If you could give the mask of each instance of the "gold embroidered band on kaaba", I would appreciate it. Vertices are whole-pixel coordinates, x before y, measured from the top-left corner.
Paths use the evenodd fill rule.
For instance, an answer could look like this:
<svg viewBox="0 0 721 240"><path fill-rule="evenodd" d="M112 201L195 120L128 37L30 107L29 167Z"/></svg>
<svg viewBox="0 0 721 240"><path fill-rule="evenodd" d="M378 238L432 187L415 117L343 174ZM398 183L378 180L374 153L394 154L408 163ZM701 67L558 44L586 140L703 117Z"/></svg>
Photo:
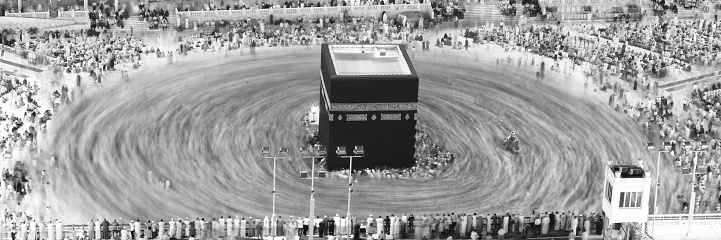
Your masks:
<svg viewBox="0 0 721 240"><path fill-rule="evenodd" d="M417 103L329 103L330 111L392 111L413 111L417 110Z"/></svg>

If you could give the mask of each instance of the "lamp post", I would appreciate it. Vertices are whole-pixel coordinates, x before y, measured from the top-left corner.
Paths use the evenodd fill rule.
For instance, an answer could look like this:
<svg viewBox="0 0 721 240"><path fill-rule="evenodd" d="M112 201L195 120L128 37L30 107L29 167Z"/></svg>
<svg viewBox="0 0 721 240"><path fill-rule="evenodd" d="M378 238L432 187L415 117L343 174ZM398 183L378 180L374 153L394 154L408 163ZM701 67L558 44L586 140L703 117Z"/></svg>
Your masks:
<svg viewBox="0 0 721 240"><path fill-rule="evenodd" d="M312 167L310 175L311 181L310 207L310 219L315 219L314 211L315 205L314 195L315 191L314 188L315 170L315 159L321 158L325 158L327 154L326 146L320 146L315 149L315 154L311 155L312 153L308 147L301 147L300 150L301 154L310 155L302 158L307 158L311 159L311 165ZM314 234L314 224L309 224L309 229L310 233L309 240L313 240ZM318 178L325 178L326 176L325 171L318 171ZM307 171L301 171L301 179L307 179L308 175Z"/></svg>
<svg viewBox="0 0 721 240"><path fill-rule="evenodd" d="M348 209L346 218L350 221L351 217L350 208L351 193L353 192L352 173L352 166L353 158L356 157L364 157L364 147L360 145L356 145L354 148L353 153L356 155L347 155L346 147L344 146L338 146L336 151L337 155L341 158L348 158L350 159L349 166L349 178L348 176L349 181L348 202Z"/></svg>
<svg viewBox="0 0 721 240"><path fill-rule="evenodd" d="M694 156L691 168L692 168L692 173L689 174L692 176L691 185L691 191L689 211L688 221L687 226L688 224L687 236L690 235L693 224L693 219L695 208L695 183L696 179L697 157L698 152L706 152L708 148L708 144L706 141L702 141L698 142L700 150L693 150L693 142L683 142L684 148L688 151L694 153Z"/></svg>
<svg viewBox="0 0 721 240"><path fill-rule="evenodd" d="M671 150L672 146L673 145L669 142L663 142L663 150L655 150L656 148L654 144L649 142L645 144L647 149L652 152L657 152L658 154L657 162L656 167L656 183L654 199L654 215L658 214L657 200L658 198L658 191L660 186L659 177L660 171L660 167L661 153L668 152ZM653 219L654 223L654 224L652 228L652 236L655 230L655 215Z"/></svg>
<svg viewBox="0 0 721 240"><path fill-rule="evenodd" d="M284 147L282 147L278 153L278 155L272 156L271 155L271 151L270 147L263 147L262 150L262 155L263 153L265 159L273 159L273 180L272 201L272 210L271 221L274 222L275 220L276 213L275 212L275 205L276 185L276 159L280 158L284 158L287 157L288 153L288 148Z"/></svg>

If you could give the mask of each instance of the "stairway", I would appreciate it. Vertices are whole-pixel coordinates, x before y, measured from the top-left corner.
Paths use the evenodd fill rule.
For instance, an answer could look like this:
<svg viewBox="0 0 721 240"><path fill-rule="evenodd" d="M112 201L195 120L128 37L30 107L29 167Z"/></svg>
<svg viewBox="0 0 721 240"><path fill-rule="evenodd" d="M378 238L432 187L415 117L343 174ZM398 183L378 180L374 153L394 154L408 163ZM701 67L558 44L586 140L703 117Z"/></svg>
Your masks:
<svg viewBox="0 0 721 240"><path fill-rule="evenodd" d="M679 7L678 12L678 18L681 19L692 19L696 17L696 13L698 12L698 17L701 18L704 16L704 12L700 11L701 10L698 11L695 9L688 10L684 9L681 7ZM673 14L672 12L672 15L668 15L671 17L675 16Z"/></svg>
<svg viewBox="0 0 721 240"><path fill-rule="evenodd" d="M496 5L492 4L468 3L470 4L465 4L466 11L465 13L465 17L462 21L462 25L466 27L471 27L484 25L488 22L492 22L498 24L502 21L506 24L510 24L519 20L519 15L523 14L524 7L520 4L516 4L517 14L516 16L504 16Z"/></svg>
<svg viewBox="0 0 721 240"><path fill-rule="evenodd" d="M124 28L122 28L115 26L111 26L110 31L130 31L132 26L133 31L162 31L162 29L150 29L150 23L146 21L140 21L138 15L132 15L127 19L123 20ZM168 17L168 29L175 29L177 22L175 13L170 13Z"/></svg>

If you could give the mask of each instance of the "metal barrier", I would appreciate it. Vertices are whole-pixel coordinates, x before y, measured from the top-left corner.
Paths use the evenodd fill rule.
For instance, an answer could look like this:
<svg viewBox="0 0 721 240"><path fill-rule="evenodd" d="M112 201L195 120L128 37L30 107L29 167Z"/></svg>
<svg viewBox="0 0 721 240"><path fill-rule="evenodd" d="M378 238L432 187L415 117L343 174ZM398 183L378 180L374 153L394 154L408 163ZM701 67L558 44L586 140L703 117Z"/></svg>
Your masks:
<svg viewBox="0 0 721 240"><path fill-rule="evenodd" d="M649 221L677 221L681 220L685 221L688 220L688 214L665 214L661 215L649 215ZM694 214L694 221L697 220L721 220L721 214L717 213L713 214Z"/></svg>
<svg viewBox="0 0 721 240"><path fill-rule="evenodd" d="M72 20L80 24L86 25L90 28L91 23L88 11L63 11L58 13L57 19ZM51 19L51 15L49 11L39 12L17 13L11 13L5 10L5 16L9 17L28 18Z"/></svg>
<svg viewBox="0 0 721 240"><path fill-rule="evenodd" d="M51 61L57 60L56 59L56 58L45 54L25 49L19 48L14 48L4 45L0 45L0 48L2 48L6 51L11 53L15 53L16 55L21 56L21 53L24 52L28 53L28 56L33 55L35 55L35 59L37 59L41 57L43 58L42 64L47 65L49 65Z"/></svg>
<svg viewBox="0 0 721 240"><path fill-rule="evenodd" d="M43 18L47 19L50 18L50 11L38 12L15 13L11 13L5 10L5 16L10 17L34 18ZM89 17L88 12L86 11L63 11L58 13L58 18L61 19L80 18Z"/></svg>
<svg viewBox="0 0 721 240"><path fill-rule="evenodd" d="M665 227L672 226L687 226L689 214L664 214L662 215L649 215L648 221L647 223L653 226ZM693 224L699 226L721 226L721 214L715 213L713 214L694 214L693 220Z"/></svg>

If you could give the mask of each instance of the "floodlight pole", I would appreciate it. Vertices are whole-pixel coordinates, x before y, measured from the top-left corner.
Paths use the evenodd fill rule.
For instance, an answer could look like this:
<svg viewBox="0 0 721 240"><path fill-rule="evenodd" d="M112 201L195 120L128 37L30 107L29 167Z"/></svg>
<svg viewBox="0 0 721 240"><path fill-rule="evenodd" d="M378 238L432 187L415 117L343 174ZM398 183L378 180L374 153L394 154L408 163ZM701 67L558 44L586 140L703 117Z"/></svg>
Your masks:
<svg viewBox="0 0 721 240"><path fill-rule="evenodd" d="M272 216L274 219L275 215L275 206L276 188L276 159L277 158L273 157L273 189L272 207ZM273 219L272 221L274 221Z"/></svg>
<svg viewBox="0 0 721 240"><path fill-rule="evenodd" d="M695 188L696 176L697 160L698 152L705 152L703 151L690 151L695 153L694 154L694 155L692 171L691 175L692 177L691 183L690 204L689 209L688 224L687 222L688 228L686 236L690 236L691 230L692 230L695 207L695 203L696 195Z"/></svg>
<svg viewBox="0 0 721 240"><path fill-rule="evenodd" d="M265 146L261 152L265 155L264 158L269 159L273 159L273 180L272 201L272 207L271 224L276 221L275 217L276 217L275 205L276 191L276 166L277 158L282 158L282 156L268 156L270 153L270 148L266 147ZM278 154L287 154L287 149L282 147ZM275 234L273 234L273 237L275 237ZM271 233L273 232L272 230Z"/></svg>
<svg viewBox="0 0 721 240"><path fill-rule="evenodd" d="M349 164L349 186L348 197L348 201L347 206L348 204L347 216L350 216L350 205L352 189L352 170L353 156L350 156L349 159L350 159ZM347 219L349 219L348 217Z"/></svg>
<svg viewBox="0 0 721 240"><path fill-rule="evenodd" d="M654 198L654 215L652 229L652 237L655 232L655 222L656 216L654 216L658 214L658 208L657 204L658 198L658 193L660 185L659 179L661 166L660 163L661 158L661 154L665 152L670 152L671 144L668 142L663 142L661 150L655 150L658 154L656 168L657 166L656 173L656 184ZM652 144L654 143L647 143L647 145L646 145L649 150L653 150L658 149Z"/></svg>
<svg viewBox="0 0 721 240"><path fill-rule="evenodd" d="M325 147L321 151L321 147L316 146L315 151L316 149L316 154L308 157L302 157L311 159L311 171L310 175L311 181L310 207L310 214L309 219L315 219L315 215L314 211L315 207L315 201L314 196L315 192L314 188L315 170L315 159L319 158L323 158L326 154ZM310 233L309 240L313 240L314 236L314 224L309 224L309 229ZM301 148L301 153L308 153L310 152L308 148Z"/></svg>
<svg viewBox="0 0 721 240"><path fill-rule="evenodd" d="M361 157L365 156L363 151L362 146L355 146L354 154L358 154L356 155L345 155L345 151L342 156L340 153L339 156L341 158L349 158L349 174L348 178L349 180L348 201L347 205L348 207L346 219L349 221L352 219L351 216L350 208L351 196L353 190L352 189L353 184L352 183L352 166L353 158L357 157Z"/></svg>
<svg viewBox="0 0 721 240"><path fill-rule="evenodd" d="M659 181L660 167L660 163L661 155L662 151L657 151L658 153L657 161L656 168L657 166L656 173L656 182L654 198L654 214L652 232L652 237L655 232L655 219L658 212L657 202L658 198L658 193L660 185Z"/></svg>
<svg viewBox="0 0 721 240"><path fill-rule="evenodd" d="M314 193L315 193L314 187L315 171L315 161L316 157L311 157L311 167L312 165L310 177L311 177L311 184L310 205L310 214L309 218L311 219L315 219L314 211L315 205ZM313 240L314 236L314 224L309 224L309 229L310 233L309 240Z"/></svg>
<svg viewBox="0 0 721 240"><path fill-rule="evenodd" d="M665 152L670 152L668 151L662 150L658 150L658 155L657 159L656 180L656 184L654 198L654 214L652 232L651 236L652 235L653 236L655 232L655 222L656 216L654 216L658 214L658 208L657 204L658 200L658 193L660 185L659 179L660 171L660 166L661 168L660 162L661 158L661 154Z"/></svg>
<svg viewBox="0 0 721 240"><path fill-rule="evenodd" d="M662 185L659 181L659 176L661 172L661 153L668 152L670 152L662 150L658 150L658 157L656 160L656 189L654 194L653 195L653 215L657 215L658 213L658 188ZM656 234L656 216L654 216L653 219L653 228L651 228L651 235L652 237L655 232Z"/></svg>
<svg viewBox="0 0 721 240"><path fill-rule="evenodd" d="M688 221L687 223L688 227L687 231L686 236L690 236L693 224L693 220L695 208L695 201L696 195L695 191L696 173L698 153L701 152L706 152L708 148L707 141L700 141L700 150L690 150L691 146L690 147L690 142L685 142L686 147L689 152L693 152L694 154L693 164L691 176L692 176L692 180L690 181L691 185L691 191Z"/></svg>

